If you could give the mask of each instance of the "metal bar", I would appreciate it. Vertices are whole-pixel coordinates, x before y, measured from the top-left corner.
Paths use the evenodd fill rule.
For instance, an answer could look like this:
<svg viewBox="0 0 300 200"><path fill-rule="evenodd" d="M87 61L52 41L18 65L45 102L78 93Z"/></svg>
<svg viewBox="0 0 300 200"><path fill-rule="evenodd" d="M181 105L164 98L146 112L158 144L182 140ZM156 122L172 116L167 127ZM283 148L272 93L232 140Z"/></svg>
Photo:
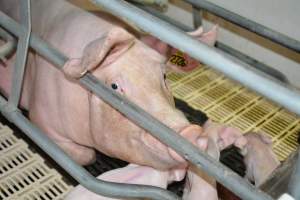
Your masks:
<svg viewBox="0 0 300 200"><path fill-rule="evenodd" d="M168 6L168 0L127 0L130 1L135 2L140 4L151 5L156 5L160 7L165 8Z"/></svg>
<svg viewBox="0 0 300 200"><path fill-rule="evenodd" d="M17 45L16 45L17 43L15 39L10 34L0 27L0 38L1 38L6 41L6 43L0 47L0 60L4 60L13 53Z"/></svg>
<svg viewBox="0 0 300 200"><path fill-rule="evenodd" d="M243 53L232 48L225 44L220 42L216 42L216 47L229 54L250 65L258 70L259 70L271 76L284 83L289 83L288 79L287 78L284 74L277 70L265 64L260 62L255 59L250 57ZM180 29L186 32L190 32L194 30L194 29L171 18L152 8L145 6L137 4L134 4L134 5L163 20Z"/></svg>
<svg viewBox="0 0 300 200"><path fill-rule="evenodd" d="M21 94L23 79L26 63L29 44L29 42L31 31L31 23L30 4L30 0L22 0L20 3L20 12L22 28L22 34L20 38L19 36L19 41L17 47L16 57L15 64L13 69L12 80L11 94L9 98L9 103L17 107L19 103Z"/></svg>
<svg viewBox="0 0 300 200"><path fill-rule="evenodd" d="M292 174L288 187L289 192L296 200L300 199L300 151L298 150L297 160L295 168L293 173Z"/></svg>
<svg viewBox="0 0 300 200"><path fill-rule="evenodd" d="M163 41L184 52L217 70L222 72L227 76L258 92L266 97L283 106L296 114L300 115L300 95L295 88L279 83L265 75L260 74L252 70L250 66L231 56L227 55L216 49L206 45L189 36L177 28L135 7L124 1L108 0L92 0L92 2L101 6L105 9L117 16L127 19L145 31L155 36Z"/></svg>
<svg viewBox="0 0 300 200"><path fill-rule="evenodd" d="M11 112L7 109L8 103L0 94L0 109L2 114L12 122L18 126L21 130L49 155L72 176L81 184L85 187L94 192L101 195L114 198L131 198L147 198L159 200L163 199L166 200L180 200L177 196L172 193L160 188L152 186L145 186L134 184L125 184L103 181L94 177L87 171L83 167L79 165L74 161L59 147L46 136L46 134L42 133L40 129L34 125L18 110Z"/></svg>
<svg viewBox="0 0 300 200"><path fill-rule="evenodd" d="M232 12L205 0L184 0L193 6L197 8L207 10L207 11L216 15L224 19L240 26L250 31L269 39L270 40L281 45L293 50L299 53L300 51L300 42L283 34L282 34L267 27L257 23L239 15Z"/></svg>
<svg viewBox="0 0 300 200"><path fill-rule="evenodd" d="M216 42L215 46L219 49L231 55L248 64L256 69L261 71L275 78L283 83L289 83L289 81L285 75L279 71L265 64L254 59L243 53L236 50L231 47L220 42Z"/></svg>
<svg viewBox="0 0 300 200"><path fill-rule="evenodd" d="M204 170L214 177L221 183L233 191L239 196L246 200L254 200L258 199L265 200L271 200L272 198L266 194L256 190L253 185L248 183L235 173L220 163L210 157L205 153L201 151L189 142L180 136L174 131L157 120L137 106L130 102L120 95L112 90L89 73L80 79L80 83L86 88L118 110L134 122L151 133L155 137L178 152L181 155L198 167ZM67 58L56 50L48 45L36 36L32 35L30 43L34 50L51 62L59 69L63 66ZM14 34L19 35L19 27L16 22L0 12L0 23L7 29ZM109 0L108 3L113 2Z"/></svg>
<svg viewBox="0 0 300 200"><path fill-rule="evenodd" d="M202 26L202 18L201 9L199 9L193 6L192 10L193 20L194 27L195 29L201 26Z"/></svg>

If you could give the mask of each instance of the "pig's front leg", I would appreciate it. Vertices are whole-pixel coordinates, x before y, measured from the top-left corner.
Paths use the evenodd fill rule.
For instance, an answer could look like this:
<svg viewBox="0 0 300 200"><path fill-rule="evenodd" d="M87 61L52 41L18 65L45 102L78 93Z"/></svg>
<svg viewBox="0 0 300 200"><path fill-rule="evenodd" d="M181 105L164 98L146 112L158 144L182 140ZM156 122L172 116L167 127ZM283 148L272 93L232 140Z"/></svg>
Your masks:
<svg viewBox="0 0 300 200"><path fill-rule="evenodd" d="M165 189L169 183L175 181L179 181L183 179L186 173L185 169L179 169L167 171L160 171L150 167L136 165L134 164L130 164L125 167L109 171L97 177L99 179L111 182L123 183L148 185L160 187ZM72 191L67 195L66 200L112 200L112 198L101 196L87 190L83 186L79 185Z"/></svg>

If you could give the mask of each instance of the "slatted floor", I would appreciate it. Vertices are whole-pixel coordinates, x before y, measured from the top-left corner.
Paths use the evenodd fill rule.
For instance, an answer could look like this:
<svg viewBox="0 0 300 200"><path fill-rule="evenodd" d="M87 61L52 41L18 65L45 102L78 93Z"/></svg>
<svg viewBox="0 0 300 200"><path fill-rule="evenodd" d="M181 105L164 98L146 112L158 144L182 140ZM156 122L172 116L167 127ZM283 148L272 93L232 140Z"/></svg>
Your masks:
<svg viewBox="0 0 300 200"><path fill-rule="evenodd" d="M5 126L0 123L0 200L55 200L61 199L74 187L66 184L59 172L49 167L41 156L31 151L28 146L23 140L16 137L11 129Z"/></svg>
<svg viewBox="0 0 300 200"><path fill-rule="evenodd" d="M186 75L173 73L168 74L168 77L172 91L174 96L187 102L192 107L205 112L209 118L219 122L229 124L240 129L243 133L250 131L262 131L272 136L275 152L280 160L286 159L290 153L296 149L298 145L297 140L300 129L300 119L294 114L266 99L252 91L251 91L234 81L227 79L222 74L203 66Z"/></svg>

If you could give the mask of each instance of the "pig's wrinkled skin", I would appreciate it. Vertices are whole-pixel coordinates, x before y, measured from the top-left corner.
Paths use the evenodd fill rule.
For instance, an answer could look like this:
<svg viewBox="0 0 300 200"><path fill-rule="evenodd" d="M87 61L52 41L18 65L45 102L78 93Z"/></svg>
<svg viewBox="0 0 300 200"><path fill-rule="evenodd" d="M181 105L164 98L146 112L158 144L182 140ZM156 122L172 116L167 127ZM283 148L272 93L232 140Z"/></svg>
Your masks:
<svg viewBox="0 0 300 200"><path fill-rule="evenodd" d="M172 96L164 79L166 58L147 46L125 30L109 22L84 11L64 1L56 0L32 0L32 28L34 33L40 36L71 59L67 63L64 68L66 76L54 67L46 60L31 52L28 60L21 101L21 105L29 111L30 119L40 128L78 163L84 165L95 161L95 149L114 157L133 163L152 167L163 170L186 165L186 161L176 153L129 120L117 111L90 92L81 87L74 79L80 77L88 70L99 79L113 88L122 95L137 104L145 110L194 144L196 144L202 131L200 126L190 125L182 113L175 108ZM4 64L0 64L0 89L7 97L10 92L12 67L15 55ZM19 18L19 5L18 0L2 0L0 4L1 10L18 21Z"/></svg>
<svg viewBox="0 0 300 200"><path fill-rule="evenodd" d="M263 133L257 133L249 132L244 135L247 140L247 144L242 151L244 155L244 161L246 165L246 176L250 181L254 182L256 187L258 187L266 181L271 174L280 164L280 162L276 156L272 149L272 141L271 137Z"/></svg>

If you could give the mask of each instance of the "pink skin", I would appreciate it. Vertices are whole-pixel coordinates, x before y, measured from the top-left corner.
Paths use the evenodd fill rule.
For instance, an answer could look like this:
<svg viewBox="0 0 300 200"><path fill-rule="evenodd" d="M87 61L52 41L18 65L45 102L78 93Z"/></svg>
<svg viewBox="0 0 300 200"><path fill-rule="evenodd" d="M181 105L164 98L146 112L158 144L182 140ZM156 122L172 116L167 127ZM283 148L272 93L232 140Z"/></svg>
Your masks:
<svg viewBox="0 0 300 200"><path fill-rule="evenodd" d="M202 135L208 136L207 151L208 154L215 159L219 160L220 155L220 151L231 145L234 145L240 148L244 148L247 143L247 140L238 129L224 125L213 122L209 120L204 124L203 129L204 131ZM207 175L202 171L191 165L188 169L187 173L188 179L184 191L184 200L194 200L201 199L218 200L218 195L216 187L216 181L211 177Z"/></svg>
<svg viewBox="0 0 300 200"><path fill-rule="evenodd" d="M175 181L179 181L183 179L185 174L185 170L174 170L160 171L150 167L135 165L131 164L123 168L112 170L101 175L96 178L111 182L123 183L134 184L139 184L155 186L160 187L166 189L169 183ZM114 198L110 198L98 195L85 189L83 186L79 185L68 194L65 200L111 200Z"/></svg>
<svg viewBox="0 0 300 200"><path fill-rule="evenodd" d="M256 133L250 132L245 134L245 136L248 142L243 151L245 157L244 159L246 166L246 176L250 181L254 182L256 187L258 187L266 181L271 174L280 164L280 163L272 149L272 142L271 137L263 133Z"/></svg>
<svg viewBox="0 0 300 200"><path fill-rule="evenodd" d="M175 181L180 181L184 179L186 172L186 168L177 168L163 171L155 169L150 167L142 166L131 164L123 168L112 170L101 175L96 178L111 182L148 185L159 187L166 189L169 184ZM84 186L79 185L70 192L67 196L65 200L112 200L112 198L105 197L91 192L83 187ZM199 140L197 143L198 148L204 151L207 147L207 143L203 140ZM205 193L207 188L203 187L201 190ZM197 200L195 199L183 199L186 200Z"/></svg>
<svg viewBox="0 0 300 200"><path fill-rule="evenodd" d="M164 55L169 59L167 63L167 66L171 69L178 72L187 72L192 70L199 66L200 62L192 58L185 53L183 53L177 49L174 48L165 43L158 39L152 36L143 36L141 39L142 41L159 52L160 54ZM199 27L196 31L191 32L186 33L198 40L210 46L214 46L215 43L217 38L217 32L218 26L214 26L210 31L204 33L203 31L203 27Z"/></svg>
<svg viewBox="0 0 300 200"><path fill-rule="evenodd" d="M58 0L49 1L45 0L32 0L32 18L33 32L39 35L56 48L72 59L67 62L64 68L65 75L53 67L49 62L35 54L30 53L22 96L21 105L29 110L30 118L40 128L78 163L85 165L95 161L95 149L128 162L151 167L162 170L186 166L187 162L180 156L136 125L110 106L78 84L76 79L84 74L87 70L110 87L113 83L117 85L117 92L137 104L156 118L183 136L195 145L202 131L200 127L190 124L181 112L175 108L172 96L164 79L164 74L166 69L164 57L138 40L122 28L117 27L106 20L104 20L73 6L67 2ZM0 64L0 88L7 96L10 92L11 66L14 60L14 55L5 65ZM0 8L14 18L18 20L18 12L19 6L16 0L1 0Z"/></svg>

